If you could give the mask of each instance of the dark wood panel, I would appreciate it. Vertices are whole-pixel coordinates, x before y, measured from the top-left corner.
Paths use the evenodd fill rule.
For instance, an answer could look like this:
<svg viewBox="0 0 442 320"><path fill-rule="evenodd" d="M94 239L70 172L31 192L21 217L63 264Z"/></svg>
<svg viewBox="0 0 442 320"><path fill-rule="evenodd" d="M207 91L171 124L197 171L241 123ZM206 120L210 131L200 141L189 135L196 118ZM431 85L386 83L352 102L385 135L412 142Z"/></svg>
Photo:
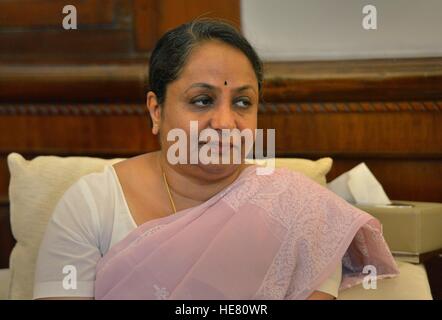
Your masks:
<svg viewBox="0 0 442 320"><path fill-rule="evenodd" d="M119 55L130 52L133 47L132 34L132 30L89 30L39 32L35 31L21 32L19 36L13 33L0 33L0 59L12 55L29 56L43 56L47 55L52 56L61 55L66 59L78 56L86 56L102 54L111 55Z"/></svg>
<svg viewBox="0 0 442 320"><path fill-rule="evenodd" d="M396 104L396 108L391 108L389 103L369 103L357 104L341 111L330 107L316 110L315 104L268 104L260 107L259 126L265 128L276 128L276 151L280 154L302 152L306 154L331 154L340 156L371 155L380 155L399 158L440 158L442 154L442 102L407 102ZM53 140L53 130L61 130L57 135L58 139L69 136L74 132L78 135L83 134L80 128L63 126L65 121L69 121L68 125L80 125L84 128L98 128L97 135L104 133L105 138L110 127L117 126L116 131L125 129L117 121L134 121L127 124L131 129L135 124L143 132L148 129L148 116L145 104L130 104L114 105L110 104L58 105L10 105L0 105L0 130L0 150L10 150L13 146L17 148L25 148L31 144L46 147L68 146L76 149L82 145L65 145L69 141L42 140L42 134ZM112 144L110 148L118 148L119 144ZM32 132L26 132L26 128L33 128ZM90 119L94 119L93 123L86 123ZM68 130L63 136L62 129ZM83 139L75 137L75 142ZM133 134L141 134L135 130Z"/></svg>
<svg viewBox="0 0 442 320"><path fill-rule="evenodd" d="M62 65L54 66L34 65L30 66L16 65L9 66L0 64L0 102L24 102L33 103L54 101L58 103L69 102L105 102L114 103L120 101L136 101L143 102L145 95L145 87L148 69L146 64L128 64L76 65Z"/></svg>
<svg viewBox="0 0 442 320"><path fill-rule="evenodd" d="M15 244L15 240L13 237L10 226L9 205L6 201L0 201L0 269L9 267L9 257L13 247Z"/></svg>
<svg viewBox="0 0 442 320"><path fill-rule="evenodd" d="M268 103L327 102L401 101L438 100L442 99L442 58L436 59L417 59L381 60L370 63L366 61L346 61L336 62L340 66L333 69L331 63L309 63L265 64L266 71L264 85L264 101ZM111 64L104 59L98 67L98 60L93 64L19 65L0 64L0 101L15 102L59 102L116 101L104 100L106 96L118 93L118 101L144 102L147 83L148 61L139 57L131 63L127 60L123 63ZM106 58L117 60L121 55L115 51ZM110 90L107 86L110 81L116 85ZM67 90L72 87L76 90ZM129 89L126 83L130 83ZM390 104L394 110L394 104Z"/></svg>
<svg viewBox="0 0 442 320"><path fill-rule="evenodd" d="M9 198L8 191L9 184L10 178L9 170L7 165L6 154L1 154L0 157L0 206L3 202L4 206L7 203Z"/></svg>
<svg viewBox="0 0 442 320"><path fill-rule="evenodd" d="M111 57L130 60L142 58L147 58L155 43L164 32L171 28L200 16L223 18L240 26L240 17L239 0L215 1L193 0L186 1L176 0L94 0L84 1L76 0L68 3L60 0L42 0L38 1L24 0L4 1L0 3L0 61L20 63L36 62L50 64L54 61L62 61L66 62L96 60L101 57L105 60ZM63 30L62 25L63 18L62 9L65 4L76 5L78 30Z"/></svg>
<svg viewBox="0 0 442 320"><path fill-rule="evenodd" d="M398 200L442 202L442 159L437 160L427 159L400 159L384 158L380 156L376 158L372 157L359 157L343 159L337 156L332 156L334 160L332 168L326 179L330 181L345 172L364 161L368 167L379 181L390 199Z"/></svg>
<svg viewBox="0 0 442 320"><path fill-rule="evenodd" d="M135 43L137 50L141 51L150 52L154 47L155 43L159 38L159 8L158 1L152 0L134 0L134 5L133 9L134 15Z"/></svg>
<svg viewBox="0 0 442 320"><path fill-rule="evenodd" d="M321 61L303 62L269 63L265 64L264 100L270 102L295 102L336 101L340 102L349 101L388 101L425 100L440 99L442 94L442 58L426 58L424 59L383 59L344 61Z"/></svg>
<svg viewBox="0 0 442 320"><path fill-rule="evenodd" d="M421 157L442 157L442 112L438 111L388 111L382 112L366 111L362 108L358 112L316 112L306 111L295 112L263 113L259 119L259 126L265 128L276 128L276 153L305 153L347 155L363 154L368 155L387 155L408 158L416 156Z"/></svg>
<svg viewBox="0 0 442 320"><path fill-rule="evenodd" d="M133 14L132 0L100 0L82 1L78 0L69 2L54 0L29 1L24 0L4 1L0 3L0 43L0 61L20 63L27 61L34 60L42 64L50 63L54 60L61 60L65 63L69 61L93 59L109 56L118 57L135 57ZM68 4L76 5L77 11L77 30L64 30L62 26L63 17L62 8Z"/></svg>
<svg viewBox="0 0 442 320"><path fill-rule="evenodd" d="M109 24L113 22L116 2L115 0L87 0L89 1L73 0L68 1L62 0L15 0L11 1L0 1L0 28L11 27L21 27L19 28L29 27L56 26L61 28L62 22L64 15L62 11L64 6L68 5L74 5L77 10L77 20L79 25L96 24Z"/></svg>
<svg viewBox="0 0 442 320"><path fill-rule="evenodd" d="M230 22L240 28L240 0L209 1L193 0L182 1L177 0L163 0L158 2L159 23L158 30L159 34L162 34L171 29L183 23L199 17L211 17L220 18Z"/></svg>
<svg viewBox="0 0 442 320"><path fill-rule="evenodd" d="M5 154L13 151L25 153L44 154L80 154L101 153L117 154L134 153L144 150L152 150L157 148L157 142L149 129L149 124L147 116L130 115L88 116L60 116L14 116L0 117L0 153Z"/></svg>

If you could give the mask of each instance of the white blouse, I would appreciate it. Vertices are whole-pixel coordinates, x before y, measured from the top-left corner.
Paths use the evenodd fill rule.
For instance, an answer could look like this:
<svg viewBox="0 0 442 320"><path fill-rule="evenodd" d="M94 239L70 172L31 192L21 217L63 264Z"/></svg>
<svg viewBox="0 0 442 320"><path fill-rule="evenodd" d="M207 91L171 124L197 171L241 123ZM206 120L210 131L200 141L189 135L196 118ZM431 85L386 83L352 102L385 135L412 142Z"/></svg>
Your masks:
<svg viewBox="0 0 442 320"><path fill-rule="evenodd" d="M52 297L93 297L96 263L115 244L124 238L137 227L128 207L120 182L113 166L107 164L102 172L88 174L82 177L69 188L58 202L50 219L39 251L35 275L34 292L33 299ZM328 293L336 297L341 280L341 264L333 275L318 290Z"/></svg>

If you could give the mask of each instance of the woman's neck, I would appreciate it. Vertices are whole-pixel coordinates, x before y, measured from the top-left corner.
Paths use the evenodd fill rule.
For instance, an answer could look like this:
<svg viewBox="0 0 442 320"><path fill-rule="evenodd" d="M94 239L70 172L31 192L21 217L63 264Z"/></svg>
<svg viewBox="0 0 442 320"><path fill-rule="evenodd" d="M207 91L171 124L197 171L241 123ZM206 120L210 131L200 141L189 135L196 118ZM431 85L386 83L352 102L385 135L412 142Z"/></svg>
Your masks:
<svg viewBox="0 0 442 320"><path fill-rule="evenodd" d="M175 166L170 164L162 151L158 151L156 155L158 170L161 175L163 170L177 210L182 210L197 205L206 201L221 191L235 181L239 176L244 168L243 164L238 166L233 172L227 176L216 180L206 179L200 179L196 176L186 174L181 170L177 170ZM202 170L200 167L195 167L195 170ZM206 174L203 170L201 174Z"/></svg>

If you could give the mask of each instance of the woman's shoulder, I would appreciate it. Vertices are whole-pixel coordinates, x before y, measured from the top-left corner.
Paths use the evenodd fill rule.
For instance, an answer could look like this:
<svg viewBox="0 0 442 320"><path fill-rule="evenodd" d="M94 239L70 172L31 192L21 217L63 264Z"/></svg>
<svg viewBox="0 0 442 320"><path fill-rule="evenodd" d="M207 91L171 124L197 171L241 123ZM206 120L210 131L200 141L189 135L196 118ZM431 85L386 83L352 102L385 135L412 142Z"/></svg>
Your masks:
<svg viewBox="0 0 442 320"><path fill-rule="evenodd" d="M119 201L118 192L118 184L116 180L116 175L114 171L115 162L107 162L103 167L82 175L78 178L67 188L58 202L58 206L63 206L67 208L72 208L72 214L76 216L85 216L90 215L93 220L101 220L104 216L108 216L111 212L115 211Z"/></svg>
<svg viewBox="0 0 442 320"><path fill-rule="evenodd" d="M108 197L114 182L113 179L113 168L111 163L107 163L98 171L94 171L83 175L77 179L75 183L73 183L67 191L66 196L69 192L79 192L86 193L89 197L96 198L100 196L103 198Z"/></svg>
<svg viewBox="0 0 442 320"><path fill-rule="evenodd" d="M53 217L53 218L62 217L67 220L67 215L72 215L78 217L92 215L95 220L97 212L108 211L110 203L113 203L112 199L114 195L111 167L111 164L106 164L101 170L88 173L85 174L76 179L63 193L57 203Z"/></svg>
<svg viewBox="0 0 442 320"><path fill-rule="evenodd" d="M120 183L129 182L127 181L138 182L144 176L151 172L148 172L152 162L154 161L157 152L151 152L131 157L113 164L109 169L113 169L113 172L120 182Z"/></svg>

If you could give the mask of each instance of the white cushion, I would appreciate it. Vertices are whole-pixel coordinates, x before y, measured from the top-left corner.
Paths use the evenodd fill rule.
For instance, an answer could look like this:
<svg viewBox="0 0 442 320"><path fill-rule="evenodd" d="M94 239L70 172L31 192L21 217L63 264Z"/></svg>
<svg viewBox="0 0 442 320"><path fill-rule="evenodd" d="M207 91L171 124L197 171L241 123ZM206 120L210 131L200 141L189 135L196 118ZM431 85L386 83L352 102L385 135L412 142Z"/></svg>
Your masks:
<svg viewBox="0 0 442 320"><path fill-rule="evenodd" d="M281 167L285 167L292 170L304 173L304 174L323 186L326 186L326 176L332 167L333 161L331 157L326 157L314 161L306 159L286 158L277 158L275 163L277 168Z"/></svg>
<svg viewBox="0 0 442 320"><path fill-rule="evenodd" d="M293 158L275 158L275 167L278 168L284 167L302 173L316 182L326 187L326 175L330 170L332 166L333 160L329 157L325 157L315 161L307 159ZM248 163L260 163L259 161L251 160L247 160Z"/></svg>
<svg viewBox="0 0 442 320"><path fill-rule="evenodd" d="M9 188L9 195L12 233L17 242L10 256L11 284L10 298L15 299L31 299L33 294L34 272L39 247L48 221L58 201L66 190L80 177L89 173L101 171L106 163L112 163L120 161L121 159L106 160L97 158L83 157L72 157L40 156L30 161L26 160L20 154L10 153L7 159L11 178Z"/></svg>

